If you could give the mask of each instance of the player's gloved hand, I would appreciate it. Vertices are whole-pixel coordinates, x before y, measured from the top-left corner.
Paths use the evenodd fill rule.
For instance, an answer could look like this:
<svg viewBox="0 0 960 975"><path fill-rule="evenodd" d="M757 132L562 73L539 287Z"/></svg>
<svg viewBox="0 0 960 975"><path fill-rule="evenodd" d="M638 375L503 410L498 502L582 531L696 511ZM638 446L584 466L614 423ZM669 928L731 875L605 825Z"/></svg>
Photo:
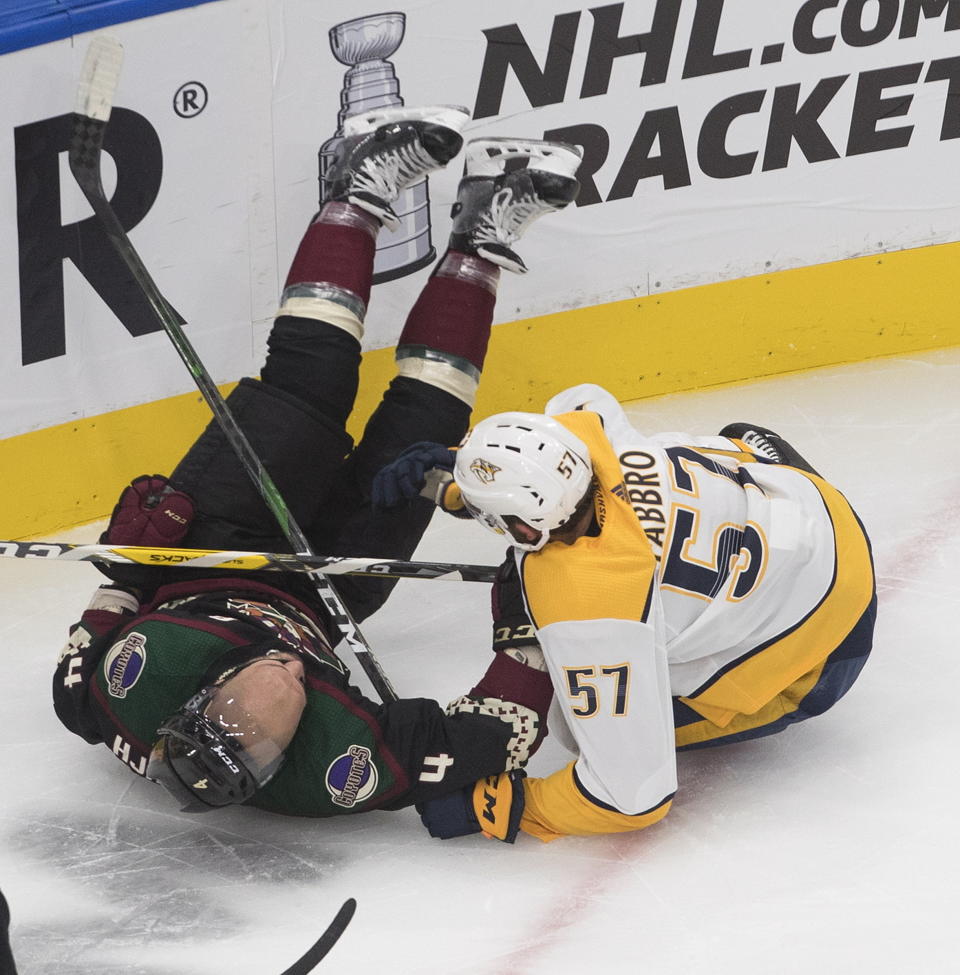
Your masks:
<svg viewBox="0 0 960 975"><path fill-rule="evenodd" d="M523 785L525 771L517 769L486 778L449 795L418 804L417 809L425 826L432 837L446 839L482 832L484 836L513 844L516 838L525 803Z"/></svg>
<svg viewBox="0 0 960 975"><path fill-rule="evenodd" d="M440 444L429 442L418 442L405 449L394 461L380 470L373 479L371 490L371 499L376 508L391 508L419 495L427 489L424 495L440 505L445 486L452 483L452 472L455 460L455 452ZM428 473L437 470L441 476L428 478Z"/></svg>
<svg viewBox="0 0 960 975"><path fill-rule="evenodd" d="M160 475L144 475L135 479L122 493L100 542L108 544L162 547L176 546L186 534L195 514L195 504L187 494L173 489L166 478Z"/></svg>

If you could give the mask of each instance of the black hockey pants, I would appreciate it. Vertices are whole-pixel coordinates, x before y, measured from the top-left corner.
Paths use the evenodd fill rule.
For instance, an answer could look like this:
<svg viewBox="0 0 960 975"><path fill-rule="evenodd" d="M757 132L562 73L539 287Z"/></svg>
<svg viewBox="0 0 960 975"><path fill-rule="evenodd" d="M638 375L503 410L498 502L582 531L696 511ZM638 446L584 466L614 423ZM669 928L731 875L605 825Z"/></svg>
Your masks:
<svg viewBox="0 0 960 975"><path fill-rule="evenodd" d="M398 377L391 382L355 448L344 427L358 390L359 343L344 330L318 321L282 316L274 323L261 380L243 379L227 400L230 408L316 554L410 559L435 509L431 502L419 498L388 511L374 511L368 498L373 475L409 445L422 439L455 445L465 434L471 410L465 403L441 389L413 379ZM179 464L171 477L173 484L193 497L199 513L182 543L185 547L291 551L278 524L214 419ZM395 580L340 575L335 587L358 622L383 605ZM308 578L287 573L283 587L315 607L320 603ZM263 580L278 585L276 572Z"/></svg>

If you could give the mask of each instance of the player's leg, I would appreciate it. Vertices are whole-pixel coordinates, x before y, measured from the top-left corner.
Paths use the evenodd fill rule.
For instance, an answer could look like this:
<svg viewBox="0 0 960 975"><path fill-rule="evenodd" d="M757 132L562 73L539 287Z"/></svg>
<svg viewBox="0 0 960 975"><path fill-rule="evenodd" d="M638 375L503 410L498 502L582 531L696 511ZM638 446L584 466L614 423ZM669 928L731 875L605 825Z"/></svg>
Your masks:
<svg viewBox="0 0 960 975"><path fill-rule="evenodd" d="M351 118L345 126L345 138L329 175L329 200L308 227L291 266L271 335L261 380L244 379L227 402L297 521L307 525L313 518L352 443L343 426L355 400L365 314L370 296L377 235L382 222L391 220L390 205L406 185L453 159L463 143L458 131L469 115L465 110L443 105L427 109L395 109ZM197 500L198 516L184 543L195 546L258 547L279 544L278 527L217 424L212 422L173 474L174 484Z"/></svg>
<svg viewBox="0 0 960 975"><path fill-rule="evenodd" d="M372 477L409 445L421 440L456 445L466 432L487 350L501 266L517 272L526 268L505 242L513 243L537 217L562 209L575 198L578 187L574 174L581 158L578 150L565 145L521 140L478 140L468 145L466 173L459 186L449 249L437 265L406 320L397 345L397 374L366 426L363 437L344 468L331 495L331 502L319 515L313 536L325 539L323 547L336 553L410 558L432 515L433 503L419 498L389 511L375 511L368 501ZM339 588L360 620L381 604L392 584L386 580L350 580Z"/></svg>
<svg viewBox="0 0 960 975"><path fill-rule="evenodd" d="M574 176L581 154L575 147L531 140L481 140L468 143L465 177L460 182L449 249L437 265L408 316L398 341L396 357L398 374L370 420L350 462L357 482L366 488L375 473L408 444L419 439L454 444L464 435L475 397L490 335L501 266L517 272L526 268L514 251L505 257L503 241L515 242L537 217L562 209L574 200L579 186ZM438 399L437 390L448 397ZM437 410L438 402L448 408Z"/></svg>
<svg viewBox="0 0 960 975"><path fill-rule="evenodd" d="M875 595L858 622L835 650L823 661L784 690L778 696L754 713L737 715L726 725L721 727L705 719L681 699L674 698L674 716L677 751L688 750L754 739L778 733L790 725L825 712L847 693L861 672L870 654L876 617L877 600Z"/></svg>
<svg viewBox="0 0 960 975"><path fill-rule="evenodd" d="M410 558L433 513L434 505L422 497L387 512L374 509L369 498L373 475L410 444L423 440L455 445L467 429L489 336L499 272L497 267L475 256L449 253L442 258L407 319L398 345L398 371L366 426L360 442L342 468L307 533L313 546L332 555ZM338 591L359 622L383 603L396 581L338 577Z"/></svg>
<svg viewBox="0 0 960 975"><path fill-rule="evenodd" d="M268 343L269 355L261 375L264 382L293 394L343 426L355 399L364 319L370 297L377 236L382 224L393 225L397 219L391 206L405 187L428 173L442 168L458 153L463 141L459 133L469 116L467 110L454 106L434 106L427 108L390 108L351 117L344 124L344 137L325 179L326 202L305 234L289 272L282 297L282 305Z"/></svg>
<svg viewBox="0 0 960 975"><path fill-rule="evenodd" d="M826 660L818 678L813 687L796 696L797 701L796 720L801 720L821 714L828 710L848 692L860 674L871 652L877 612L877 598L875 593L872 601L857 624L840 645Z"/></svg>

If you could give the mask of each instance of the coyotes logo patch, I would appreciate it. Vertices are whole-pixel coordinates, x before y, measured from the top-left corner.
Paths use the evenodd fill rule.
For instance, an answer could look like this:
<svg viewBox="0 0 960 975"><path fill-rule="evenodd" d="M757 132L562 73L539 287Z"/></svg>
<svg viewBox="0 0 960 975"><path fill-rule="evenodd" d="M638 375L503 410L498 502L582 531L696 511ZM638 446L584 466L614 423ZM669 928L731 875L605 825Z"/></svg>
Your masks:
<svg viewBox="0 0 960 975"><path fill-rule="evenodd" d="M108 685L108 692L113 698L123 699L141 676L146 660L146 639L141 633L131 632L122 641L115 644L106 655L103 666Z"/></svg>

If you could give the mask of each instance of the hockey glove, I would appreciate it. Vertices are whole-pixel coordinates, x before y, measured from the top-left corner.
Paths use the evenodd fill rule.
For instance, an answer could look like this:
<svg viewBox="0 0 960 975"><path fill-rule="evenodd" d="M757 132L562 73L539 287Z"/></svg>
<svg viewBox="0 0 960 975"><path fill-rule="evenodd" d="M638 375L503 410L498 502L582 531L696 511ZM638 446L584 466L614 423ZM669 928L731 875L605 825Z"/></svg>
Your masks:
<svg viewBox="0 0 960 975"><path fill-rule="evenodd" d="M166 478L160 475L144 475L135 479L123 492L113 511L107 530L101 537L101 542L108 544L159 547L175 546L183 539L194 517L195 509L192 499L184 493L173 489Z"/></svg>
<svg viewBox="0 0 960 975"><path fill-rule="evenodd" d="M432 838L446 839L482 832L484 836L513 844L516 838L525 804L523 785L524 771L516 770L488 777L449 795L418 804L417 809Z"/></svg>
<svg viewBox="0 0 960 975"><path fill-rule="evenodd" d="M440 444L429 442L418 442L405 449L394 461L380 470L374 477L371 490L371 497L374 507L382 509L397 507L401 502L417 497L427 487L425 495L441 506L443 490L446 484L452 482L452 472L455 460L455 452ZM434 475L428 480L428 473L437 470L441 475L439 479Z"/></svg>

